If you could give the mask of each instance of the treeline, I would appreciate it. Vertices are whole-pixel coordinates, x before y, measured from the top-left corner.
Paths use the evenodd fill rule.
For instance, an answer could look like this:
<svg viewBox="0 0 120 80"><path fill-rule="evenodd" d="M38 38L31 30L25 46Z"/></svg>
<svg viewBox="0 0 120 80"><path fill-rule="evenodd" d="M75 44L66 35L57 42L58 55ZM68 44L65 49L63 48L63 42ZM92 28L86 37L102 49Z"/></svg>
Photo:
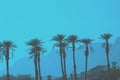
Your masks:
<svg viewBox="0 0 120 80"><path fill-rule="evenodd" d="M88 80L87 76L88 74L86 73L88 73L87 69L88 65L88 61L89 53L94 50L92 46L91 45L93 41L93 39L89 38L80 39L75 35L71 35L67 36L63 34L58 34L52 38L51 41L55 42L54 43L53 48L57 47L59 50L60 61L62 77L62 80L67 80L68 78L67 79L66 62L66 58L67 50L66 50L68 47L72 49L72 55L70 55L74 58L72 58L73 62L73 66L74 74L73 72L74 78L73 80L78 80L76 69L76 56L75 58L76 51L76 47L77 49L76 44L78 44L79 43L84 45L85 50L84 52L86 61L85 62L85 72L84 77L85 75L84 79L85 78L84 80ZM26 44L28 47L28 53L30 57L31 58L33 59L35 70L34 69L35 73L35 80L42 80L41 68L39 67L41 66L40 61L41 54L47 52L47 48L46 50L43 45L45 43L41 40L36 38L34 39L29 40L31 41L26 42ZM15 44L11 41L2 41L4 42L0 43L0 59L4 59L2 58L4 57L6 61L7 80L10 80L9 71L9 63L10 55L11 51L15 51L15 48L17 48L16 44ZM105 34L100 35L100 39L104 40L105 41L103 45L103 46L105 49L106 54L106 58L108 74L107 79L110 80L110 71L109 54L109 49L110 51L109 44L109 40L112 36L113 35L109 33L105 33Z"/></svg>
<svg viewBox="0 0 120 80"><path fill-rule="evenodd" d="M107 76L108 74L106 68L106 66L99 66L101 65L97 66L88 71L88 80L107 80ZM115 67L117 68L113 67L111 69L111 74L110 72L111 78L110 76L111 80L120 80L120 67ZM34 77L33 77L29 75L22 75L14 76L10 75L10 79L13 80L35 80ZM45 77L41 80L62 80L62 77L54 77L50 75L49 75ZM77 75L78 80L84 80L84 72L80 73L82 74ZM72 74L68 75L68 76L67 80L74 80L74 76L75 75ZM0 76L0 80L7 80L7 76L2 76L1 78ZM113 63L112 65L114 65Z"/></svg>
<svg viewBox="0 0 120 80"><path fill-rule="evenodd" d="M10 75L10 80L34 80L34 78L32 76L28 75L20 75L16 76ZM0 80L8 80L6 75L1 77L0 76Z"/></svg>

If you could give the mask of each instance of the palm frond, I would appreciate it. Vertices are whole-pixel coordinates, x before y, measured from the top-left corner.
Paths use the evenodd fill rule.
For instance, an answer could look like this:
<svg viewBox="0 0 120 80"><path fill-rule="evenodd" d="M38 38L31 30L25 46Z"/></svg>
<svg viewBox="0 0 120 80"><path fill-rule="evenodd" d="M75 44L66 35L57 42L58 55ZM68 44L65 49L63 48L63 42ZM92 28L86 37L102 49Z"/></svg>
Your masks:
<svg viewBox="0 0 120 80"><path fill-rule="evenodd" d="M110 48L114 45L111 44L109 44L109 48Z"/></svg>
<svg viewBox="0 0 120 80"><path fill-rule="evenodd" d="M68 46L66 48L67 50L73 48Z"/></svg>
<svg viewBox="0 0 120 80"><path fill-rule="evenodd" d="M31 59L35 56L32 55L30 55L29 58Z"/></svg>
<svg viewBox="0 0 120 80"><path fill-rule="evenodd" d="M54 52L58 54L59 52L59 50L57 50Z"/></svg>
<svg viewBox="0 0 120 80"><path fill-rule="evenodd" d="M94 48L91 46L89 46L90 52L93 52L94 54Z"/></svg>
<svg viewBox="0 0 120 80"><path fill-rule="evenodd" d="M102 48L105 48L106 46L106 44L104 43L102 43Z"/></svg>
<svg viewBox="0 0 120 80"><path fill-rule="evenodd" d="M36 38L34 39L33 39L26 43L27 45L32 46L39 46L40 45L41 47L43 42L40 40Z"/></svg>
<svg viewBox="0 0 120 80"><path fill-rule="evenodd" d="M59 47L59 44L57 43L53 45L52 49L54 52L55 47Z"/></svg>
<svg viewBox="0 0 120 80"><path fill-rule="evenodd" d="M67 36L63 34L58 34L52 38L52 41L56 41L59 42L63 40L65 40L63 39Z"/></svg>
<svg viewBox="0 0 120 80"><path fill-rule="evenodd" d="M85 47L86 46L82 45L78 47L78 50L84 49Z"/></svg>
<svg viewBox="0 0 120 80"><path fill-rule="evenodd" d="M0 54L0 59L3 63L3 56L4 55Z"/></svg>
<svg viewBox="0 0 120 80"><path fill-rule="evenodd" d="M42 48L40 52L43 54L47 52L47 49Z"/></svg>
<svg viewBox="0 0 120 80"><path fill-rule="evenodd" d="M13 57L13 52L11 52L12 57L11 55L12 59Z"/></svg>

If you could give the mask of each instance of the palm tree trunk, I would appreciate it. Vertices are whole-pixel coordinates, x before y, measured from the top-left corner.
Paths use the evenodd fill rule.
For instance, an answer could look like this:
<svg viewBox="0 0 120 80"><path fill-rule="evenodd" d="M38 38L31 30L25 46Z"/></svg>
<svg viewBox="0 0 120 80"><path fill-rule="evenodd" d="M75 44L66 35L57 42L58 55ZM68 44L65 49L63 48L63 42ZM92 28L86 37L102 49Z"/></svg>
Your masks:
<svg viewBox="0 0 120 80"><path fill-rule="evenodd" d="M72 43L73 47L72 45L73 51L73 61L74 67L73 65L74 71L74 80L77 80L76 68L76 64L75 55L75 43Z"/></svg>
<svg viewBox="0 0 120 80"><path fill-rule="evenodd" d="M110 80L110 67L109 60L109 56L107 54L107 61L108 73L108 80Z"/></svg>
<svg viewBox="0 0 120 80"><path fill-rule="evenodd" d="M87 68L88 56L86 56L85 67L85 80L87 80Z"/></svg>
<svg viewBox="0 0 120 80"><path fill-rule="evenodd" d="M63 64L62 51L62 47L60 47L60 59L61 65L62 75L62 79L65 80L64 77L64 73Z"/></svg>
<svg viewBox="0 0 120 80"><path fill-rule="evenodd" d="M109 56L109 44L107 39L106 41L106 53L107 61L108 73L108 80L110 80L110 69Z"/></svg>
<svg viewBox="0 0 120 80"><path fill-rule="evenodd" d="M89 55L88 48L88 44L86 44L85 57L86 57L85 64L85 80L87 80L87 68L88 64L87 66L88 62L88 53Z"/></svg>
<svg viewBox="0 0 120 80"><path fill-rule="evenodd" d="M35 80L38 80L38 74L37 61L37 56L35 54L34 60L35 72Z"/></svg>
<svg viewBox="0 0 120 80"><path fill-rule="evenodd" d="M9 71L9 61L10 60L6 59L6 63L7 75L7 80L10 80Z"/></svg>
<svg viewBox="0 0 120 80"><path fill-rule="evenodd" d="M7 80L10 80L9 71L9 48L7 48L6 55L6 64L7 76Z"/></svg>
<svg viewBox="0 0 120 80"><path fill-rule="evenodd" d="M67 76L66 69L66 55L64 47L63 49L63 56L64 68L64 76L65 80L67 80Z"/></svg>
<svg viewBox="0 0 120 80"><path fill-rule="evenodd" d="M67 80L67 76L66 69L66 60L64 58L64 76L65 80Z"/></svg>
<svg viewBox="0 0 120 80"><path fill-rule="evenodd" d="M41 72L40 63L40 54L39 52L38 59L38 69L39 73L38 71L39 75L39 80L42 80Z"/></svg>

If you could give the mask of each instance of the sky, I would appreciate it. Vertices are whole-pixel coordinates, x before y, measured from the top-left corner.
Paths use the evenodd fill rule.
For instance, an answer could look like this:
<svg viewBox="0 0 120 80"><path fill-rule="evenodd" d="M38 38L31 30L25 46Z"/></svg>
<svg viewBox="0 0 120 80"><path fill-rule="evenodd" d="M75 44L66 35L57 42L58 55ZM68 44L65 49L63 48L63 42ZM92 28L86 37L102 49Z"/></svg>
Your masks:
<svg viewBox="0 0 120 80"><path fill-rule="evenodd" d="M64 34L69 35L74 34L78 36L80 38L87 38L85 37L91 38L95 40L95 42L100 42L99 38L100 34L104 33L108 33L108 32L113 34L113 38L112 38L111 42L114 42L116 38L120 36L120 4L120 0L0 0L0 43L4 40L10 40L14 42L17 46L19 48L17 48L15 53L15 57L13 60L14 62L18 59L25 56L28 56L26 51L28 47L26 46L25 42L29 41L29 40L34 38L38 38L44 41L45 42L45 46L48 50L48 52L51 50L52 42L50 42L51 38L57 34Z"/></svg>

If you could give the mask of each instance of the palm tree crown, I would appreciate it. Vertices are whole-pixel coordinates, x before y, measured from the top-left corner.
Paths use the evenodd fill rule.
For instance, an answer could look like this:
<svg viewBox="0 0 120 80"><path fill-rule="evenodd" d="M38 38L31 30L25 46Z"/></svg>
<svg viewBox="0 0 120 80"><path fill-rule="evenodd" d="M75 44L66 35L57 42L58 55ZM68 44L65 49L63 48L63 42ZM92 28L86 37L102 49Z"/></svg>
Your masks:
<svg viewBox="0 0 120 80"><path fill-rule="evenodd" d="M13 43L12 41L3 41L3 43L1 45L4 56L8 59L9 59L9 55L8 50L10 50L14 51L15 50L13 49L18 47L14 44Z"/></svg>
<svg viewBox="0 0 120 80"><path fill-rule="evenodd" d="M16 46L15 43L14 45L12 41L3 41L2 45L1 43L0 46L2 55L1 53L0 56L3 56L5 57L6 62L6 66L7 76L7 80L10 80L9 71L9 63L10 51L16 51L13 49L17 47ZM12 55L13 57L13 52ZM1 58L2 58L3 57L1 57Z"/></svg>
<svg viewBox="0 0 120 80"><path fill-rule="evenodd" d="M54 41L61 42L63 40L65 40L63 39L67 36L62 34L57 34L57 36L55 36L51 39Z"/></svg>
<svg viewBox="0 0 120 80"><path fill-rule="evenodd" d="M75 35L70 35L67 39L68 42L71 43L76 42L78 37Z"/></svg>
<svg viewBox="0 0 120 80"><path fill-rule="evenodd" d="M2 45L3 47L10 48L12 49L17 47L15 44L14 45L12 41L4 41Z"/></svg>
<svg viewBox="0 0 120 80"><path fill-rule="evenodd" d="M111 38L112 36L112 34L108 33L103 34L101 35L101 39L107 40Z"/></svg>
<svg viewBox="0 0 120 80"><path fill-rule="evenodd" d="M42 41L36 38L37 39L33 39L28 42L27 41L27 45L34 46L38 46L42 44L40 43L44 43Z"/></svg>
<svg viewBox="0 0 120 80"><path fill-rule="evenodd" d="M78 40L78 41L83 43L87 45L90 44L92 44L90 43L94 40L87 38L85 39Z"/></svg>

